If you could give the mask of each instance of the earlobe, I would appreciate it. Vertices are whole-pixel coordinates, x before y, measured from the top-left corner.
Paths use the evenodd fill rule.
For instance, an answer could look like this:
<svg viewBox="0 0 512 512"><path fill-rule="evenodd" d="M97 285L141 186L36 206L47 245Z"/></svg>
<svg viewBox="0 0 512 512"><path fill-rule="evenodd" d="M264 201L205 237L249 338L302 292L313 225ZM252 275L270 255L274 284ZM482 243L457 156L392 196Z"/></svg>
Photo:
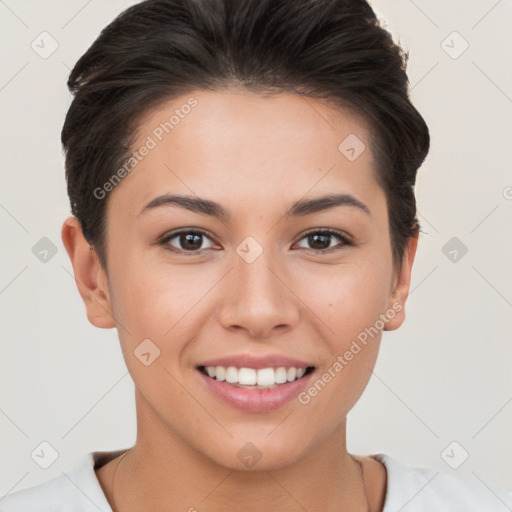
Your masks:
<svg viewBox="0 0 512 512"><path fill-rule="evenodd" d="M386 313L387 320L384 329L386 331L390 331L398 329L403 323L405 319L405 305L409 292L413 264L416 252L418 242L419 230L415 235L409 239L404 254L401 267L398 272L395 287L389 298L388 305L388 309Z"/></svg>
<svg viewBox="0 0 512 512"><path fill-rule="evenodd" d="M88 319L95 327L106 328L112 328L116 326L112 313L108 284L104 270L101 266L96 253L84 236L78 218L71 216L64 221L61 232L62 240L71 262L77 287L85 306Z"/></svg>

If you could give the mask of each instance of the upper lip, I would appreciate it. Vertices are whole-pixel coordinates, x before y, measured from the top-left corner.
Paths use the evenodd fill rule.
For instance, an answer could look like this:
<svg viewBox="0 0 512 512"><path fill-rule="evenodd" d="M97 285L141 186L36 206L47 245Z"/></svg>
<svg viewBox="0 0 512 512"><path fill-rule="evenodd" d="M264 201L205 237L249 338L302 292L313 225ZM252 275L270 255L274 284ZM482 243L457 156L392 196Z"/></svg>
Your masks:
<svg viewBox="0 0 512 512"><path fill-rule="evenodd" d="M245 367L248 368L260 369L274 367L274 368L283 367L307 368L314 366L303 361L285 356L280 355L254 356L247 354L240 354L216 358L202 362L197 365L198 367L219 366L227 367L231 366L239 368Z"/></svg>

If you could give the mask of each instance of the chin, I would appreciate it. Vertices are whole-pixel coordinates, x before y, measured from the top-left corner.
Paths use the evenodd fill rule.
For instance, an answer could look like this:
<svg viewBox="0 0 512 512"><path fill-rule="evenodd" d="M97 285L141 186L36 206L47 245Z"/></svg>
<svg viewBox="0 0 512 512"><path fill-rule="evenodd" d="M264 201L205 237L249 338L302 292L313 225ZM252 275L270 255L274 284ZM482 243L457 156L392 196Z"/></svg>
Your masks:
<svg viewBox="0 0 512 512"><path fill-rule="evenodd" d="M245 441L241 441L233 439L221 444L222 446L212 452L210 445L207 452L203 451L203 454L216 464L230 470L239 471L251 471L253 472L275 470L287 467L300 459L303 453L297 450L297 443L293 443L289 436L288 443L283 445L283 436L276 436L271 440L264 437L268 434L262 434L260 437L256 436L248 435L244 437Z"/></svg>

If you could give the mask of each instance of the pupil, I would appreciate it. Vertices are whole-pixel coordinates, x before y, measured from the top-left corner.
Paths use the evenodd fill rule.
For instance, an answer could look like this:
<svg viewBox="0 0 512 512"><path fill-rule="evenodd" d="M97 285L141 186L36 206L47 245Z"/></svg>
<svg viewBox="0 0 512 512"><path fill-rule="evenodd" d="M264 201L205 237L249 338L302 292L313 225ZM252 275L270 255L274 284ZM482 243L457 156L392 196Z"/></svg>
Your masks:
<svg viewBox="0 0 512 512"><path fill-rule="evenodd" d="M312 248L317 249L324 249L328 247L329 245L329 235L314 234L309 236L309 241ZM322 241L327 242L327 245L320 243L320 246L315 246L318 241L319 238L324 240Z"/></svg>
<svg viewBox="0 0 512 512"><path fill-rule="evenodd" d="M194 250L198 249L201 245L201 236L203 235L197 234L186 234L181 236L181 241L186 243L182 244L183 248L189 248L193 250ZM194 245L194 240L195 238L196 245ZM199 242L198 244L196 243Z"/></svg>

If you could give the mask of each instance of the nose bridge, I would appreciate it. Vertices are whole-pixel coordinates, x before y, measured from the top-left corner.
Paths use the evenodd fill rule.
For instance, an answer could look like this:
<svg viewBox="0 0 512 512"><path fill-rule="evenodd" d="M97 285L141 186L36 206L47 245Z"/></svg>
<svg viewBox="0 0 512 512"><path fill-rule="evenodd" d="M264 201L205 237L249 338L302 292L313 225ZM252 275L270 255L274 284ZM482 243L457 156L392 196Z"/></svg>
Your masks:
<svg viewBox="0 0 512 512"><path fill-rule="evenodd" d="M298 318L297 304L293 295L285 284L287 280L284 275L279 275L281 266L273 254L272 249L264 249L253 237L247 237L236 249L233 259L233 268L222 306L220 320L226 328L245 328L253 337L263 337L270 336L272 331L275 327L292 326Z"/></svg>

